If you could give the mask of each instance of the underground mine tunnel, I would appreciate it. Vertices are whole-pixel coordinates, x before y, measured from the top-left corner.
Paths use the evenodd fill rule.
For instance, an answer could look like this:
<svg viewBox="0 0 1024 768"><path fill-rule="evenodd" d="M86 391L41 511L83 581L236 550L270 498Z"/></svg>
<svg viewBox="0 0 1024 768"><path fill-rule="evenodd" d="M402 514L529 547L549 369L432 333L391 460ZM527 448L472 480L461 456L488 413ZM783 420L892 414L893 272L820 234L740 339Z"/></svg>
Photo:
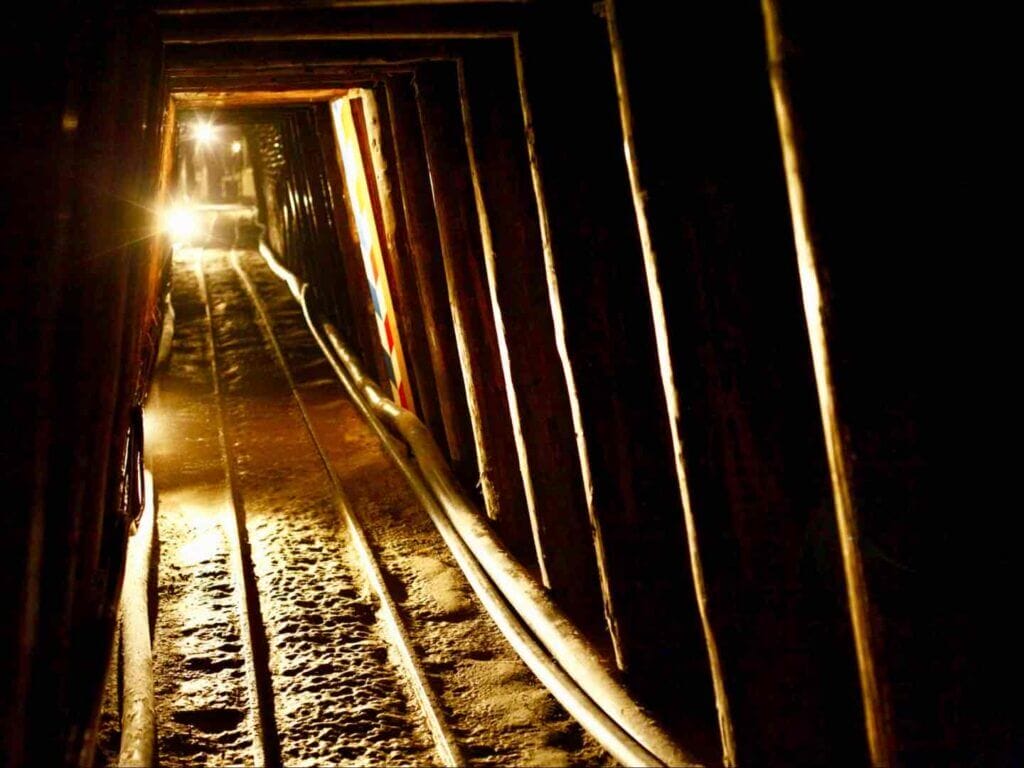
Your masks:
<svg viewBox="0 0 1024 768"><path fill-rule="evenodd" d="M955 427L1005 422L988 343L1004 322L992 264L975 269L957 234L975 225L953 175L963 149L957 84L935 65L943 39L923 14L858 12L773 0L743 4L557 0L154 0L134 3L35 4L13 23L3 47L2 357L7 388L0 616L0 753L3 765L1011 765L1023 760L1019 651L1011 625L1017 576L1007 453L982 437L953 438Z"/></svg>

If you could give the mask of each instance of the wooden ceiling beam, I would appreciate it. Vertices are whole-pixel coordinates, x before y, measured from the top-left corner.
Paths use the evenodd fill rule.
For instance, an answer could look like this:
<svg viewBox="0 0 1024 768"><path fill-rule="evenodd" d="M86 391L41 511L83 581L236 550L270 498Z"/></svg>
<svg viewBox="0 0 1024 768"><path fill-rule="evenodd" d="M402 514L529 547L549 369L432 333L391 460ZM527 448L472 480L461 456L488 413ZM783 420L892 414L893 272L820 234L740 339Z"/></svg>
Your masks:
<svg viewBox="0 0 1024 768"><path fill-rule="evenodd" d="M166 70L167 78L173 82L181 78L241 80L278 77L284 79L292 78L317 79L342 79L348 77L376 77L393 72L412 72L420 61L405 62L369 64L357 63L331 64L324 65L296 63L292 64L284 63L256 64L249 62L227 67L222 64L198 64L194 66L181 66Z"/></svg>
<svg viewBox="0 0 1024 768"><path fill-rule="evenodd" d="M248 13L295 10L390 8L428 8L433 9L455 6L462 8L477 6L494 6L498 5L523 6L532 4L536 0L247 0L158 0L150 5L160 17L181 16L195 16L231 13Z"/></svg>
<svg viewBox="0 0 1024 768"><path fill-rule="evenodd" d="M332 100L343 96L352 89L346 88L322 88L316 89L301 88L297 89L267 91L254 89L222 91L207 90L197 91L179 91L172 94L180 109L215 109L220 110L240 107L259 106L308 105Z"/></svg>
<svg viewBox="0 0 1024 768"><path fill-rule="evenodd" d="M227 124L240 125L270 123L283 123L316 108L318 104L262 104L240 105L228 106L217 111L216 119L219 124ZM180 124L187 123L194 115L206 116L207 107L184 107L180 114Z"/></svg>
<svg viewBox="0 0 1024 768"><path fill-rule="evenodd" d="M451 5L424 7L411 6L362 8L352 7L311 10L275 10L245 14L226 13L162 17L160 21L161 34L165 44L198 45L271 41L391 40L470 39L508 36L519 29L525 20L524 6L500 3L477 3L466 6Z"/></svg>
<svg viewBox="0 0 1024 768"><path fill-rule="evenodd" d="M424 61L448 60L456 57L452 46L435 42L413 41L308 41L304 42L256 42L244 45L221 43L199 46L170 44L165 46L165 68L170 74L184 70L290 67L311 68L315 66L350 67L409 65Z"/></svg>
<svg viewBox="0 0 1024 768"><path fill-rule="evenodd" d="M313 77L298 74L277 74L270 76L228 77L219 75L182 76L169 79L168 84L170 91L176 98L185 94L251 92L279 93L301 91L308 92L370 87L387 77L386 71L330 75Z"/></svg>

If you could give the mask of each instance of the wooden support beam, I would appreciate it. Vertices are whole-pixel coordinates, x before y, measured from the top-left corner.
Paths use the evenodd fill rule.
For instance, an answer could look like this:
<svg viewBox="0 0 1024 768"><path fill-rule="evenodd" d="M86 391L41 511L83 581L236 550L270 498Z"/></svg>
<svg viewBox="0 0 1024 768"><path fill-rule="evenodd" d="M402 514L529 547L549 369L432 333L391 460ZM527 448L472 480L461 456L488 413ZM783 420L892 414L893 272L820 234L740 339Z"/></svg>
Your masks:
<svg viewBox="0 0 1024 768"><path fill-rule="evenodd" d="M353 308L353 328L343 330L347 338L357 340L364 360L383 387L389 386L385 354L379 339L374 310L352 208L349 199L334 126L327 105L321 105L315 112L316 127L334 222L339 240L338 263L342 266L337 279L343 279Z"/></svg>
<svg viewBox="0 0 1024 768"><path fill-rule="evenodd" d="M318 9L292 8L285 10L268 9L250 13L210 13L198 15L164 15L159 22L164 43L181 44L242 43L279 40L377 40L470 39L493 37L510 34L521 22L522 6L500 2L468 5L356 7L344 6Z"/></svg>
<svg viewBox="0 0 1024 768"><path fill-rule="evenodd" d="M535 551L506 393L487 281L464 135L455 64L434 64L421 67L415 75L416 99L420 116L439 230L443 262L480 470L480 483L488 516L494 521L507 545L525 565L536 564Z"/></svg>
<svg viewBox="0 0 1024 768"><path fill-rule="evenodd" d="M309 93L321 90L346 90L356 88L372 87L392 71L411 72L411 67L384 71L371 68L338 72L309 73L296 71L250 72L204 72L194 71L167 76L168 87L175 97L199 101L203 100L206 93L222 94L226 102L223 107L248 106L242 103L249 93L269 95L274 94L301 91Z"/></svg>
<svg viewBox="0 0 1024 768"><path fill-rule="evenodd" d="M281 154L276 160L280 168L263 184L270 243L290 267L313 285L324 308L357 350L371 372L382 381L386 381L386 367L378 337L364 268L350 213L330 117L325 103L309 107L282 107L236 108L222 111L218 117L223 122L254 126L249 135L258 135L261 126L276 128L276 133L264 139L281 145L274 150L267 146L253 151L254 164L261 180L267 176L260 154ZM287 207L291 208L289 217L282 217L280 213Z"/></svg>
<svg viewBox="0 0 1024 768"><path fill-rule="evenodd" d="M323 66L344 67L413 64L424 61L445 60L453 57L452 45L436 41L343 40L339 41L281 41L253 42L243 46L233 43L217 43L198 46L174 44L165 45L165 68L169 75L191 70L204 71L256 70L289 67L302 71L308 67Z"/></svg>
<svg viewBox="0 0 1024 768"><path fill-rule="evenodd" d="M1024 721L1016 692L1024 676L1018 638L1009 628L1005 587L1019 582L1020 548L1015 516L1006 514L1005 500L1018 497L1017 453L994 435L1017 421L1007 410L1017 400L1018 376L1006 376L1016 357L1018 284L1003 278L1001 252L1017 237L999 225L1006 219L983 169L1000 168L1016 150L1017 140L1000 130L1002 97L1014 76L987 54L988 38L966 57L955 79L931 63L942 59L948 39L971 39L969 12L929 17L930 34L920 35L922 17L915 7L894 6L882 26L858 16L838 19L818 7L763 1L769 68L789 198L789 211L815 378L820 433L825 439L863 695L864 723L874 765L1009 764L1024 752Z"/></svg>
<svg viewBox="0 0 1024 768"><path fill-rule="evenodd" d="M248 83L227 82L220 79L200 80L190 79L180 81L180 86L174 81L167 82L172 94L180 93L190 95L204 92L208 88L214 92L234 94L228 100L236 99L240 103L248 92L262 92L271 93L267 89L280 88L285 91L321 86L322 80L297 79L281 81L277 80L264 80ZM358 88L372 88L380 81L376 76L365 78L343 78L330 83L336 90L346 90ZM237 106L238 103L224 106ZM226 107L216 107L221 109Z"/></svg>
<svg viewBox="0 0 1024 768"><path fill-rule="evenodd" d="M430 356L422 309L411 260L397 177L396 162L385 88L381 86L360 100L367 128L364 156L371 158L374 175L371 197L376 197L380 218L383 259L404 351L417 413L434 435L443 435L444 428Z"/></svg>
<svg viewBox="0 0 1024 768"><path fill-rule="evenodd" d="M544 229L549 286L566 375L574 402L574 420L582 466L588 471L589 503L605 590L606 612L620 665L626 668L638 690L690 737L715 733L714 700L688 556L688 547L654 335L642 253L630 196L606 28L598 16L552 7L518 38L518 58L535 184ZM692 742L699 755L714 755L716 741ZM664 698L680 685L688 695ZM566 40L572 40L572 56L565 55Z"/></svg>
<svg viewBox="0 0 1024 768"><path fill-rule="evenodd" d="M152 4L155 12L161 16L196 16L225 13L240 14L270 11L282 11L293 10L298 7L304 9L333 9L339 6L338 0L258 0L158 0ZM502 4L526 6L535 0L344 0L344 7L349 8L431 8L455 5L465 8L469 8L475 5L492 6L496 7Z"/></svg>
<svg viewBox="0 0 1024 768"><path fill-rule="evenodd" d="M411 77L395 76L385 81L389 118L388 124L393 140L398 184L408 239L409 257L421 307L422 315L443 424L443 434L454 469L461 482L471 489L478 482L479 472L468 407L446 283L437 223L418 112ZM442 433L434 433L440 440Z"/></svg>
<svg viewBox="0 0 1024 768"><path fill-rule="evenodd" d="M3 49L5 112L0 118L5 173L0 231L6 250L0 296L1 347L5 396L4 483L6 499L0 561L3 602L0 613L0 765L92 763L101 689L115 627L128 510L121 502L127 415L145 391L139 340L151 329L147 314L157 299L147 278L165 253L153 245L152 205L157 204L161 133L166 102L159 65L159 39L145 14L87 12L68 6L59 15L42 6L22 9L7 27L11 38ZM33 33L46 25L47 36Z"/></svg>
<svg viewBox="0 0 1024 768"><path fill-rule="evenodd" d="M181 109L217 109L259 106L264 107L320 103L339 97L347 93L347 89L321 89L302 89L283 91L250 90L245 92L208 90L184 91L177 91L172 94L175 102Z"/></svg>
<svg viewBox="0 0 1024 768"><path fill-rule="evenodd" d="M664 394L672 419L682 493L687 500L694 561L700 572L720 708L729 712L732 727L723 739L728 762L818 764L866 760L853 639L847 615L838 532L828 492L829 473L817 413L807 333L802 321L799 278L765 59L761 14L753 5L744 12L705 5L667 11L615 1L610 27L637 221L644 246L653 322L659 335ZM664 91L641 86L665 72L673 76L673 94L697 119L666 119ZM785 707L779 705L779 690L788 690Z"/></svg>
<svg viewBox="0 0 1024 768"><path fill-rule="evenodd" d="M274 123L273 127L251 123L238 123L242 128L248 147L248 155L252 165L258 216L262 229L261 236L272 249L279 253L283 250L280 239L280 222L277 213L276 191L274 179L267 174L276 175L276 169L272 168L267 147L272 137L271 130L275 129L279 131L278 121L267 120L267 123ZM179 127L185 125L193 113L183 110L177 114Z"/></svg>
<svg viewBox="0 0 1024 768"><path fill-rule="evenodd" d="M411 73L418 62L406 63L370 63L366 64L349 62L331 63L307 63L294 62L273 64L259 63L242 63L235 67L226 67L221 65L169 68L166 73L169 81L190 77L201 78L221 78L227 81L234 79L245 80L261 76L267 78L303 78L315 82L307 89L326 88L335 88L333 81L345 78L360 77L370 78L383 76L393 73Z"/></svg>
<svg viewBox="0 0 1024 768"><path fill-rule="evenodd" d="M460 65L460 84L467 143L480 218L488 283L525 486L527 487L542 573L554 596L580 624L604 634L599 581L567 386L557 348L539 222L524 132L513 44L509 41L503 44L475 45Z"/></svg>
<svg viewBox="0 0 1024 768"><path fill-rule="evenodd" d="M297 109L289 111L287 120L282 122L282 156L285 191L278 199L284 210L285 249L281 256L292 269L321 291L322 300L331 302L334 297L328 286L330 278L327 259L335 250L330 244L330 228L323 218L312 178L320 169L313 162L310 143L310 109Z"/></svg>
<svg viewBox="0 0 1024 768"><path fill-rule="evenodd" d="M283 131L287 123L300 112L312 110L319 104L315 102L308 104L265 105L238 105L226 106L217 110L217 123L240 126L273 126L274 130ZM204 107L196 107L182 106L178 111L178 120L179 128L197 117L209 117L209 110Z"/></svg>
<svg viewBox="0 0 1024 768"><path fill-rule="evenodd" d="M290 166L298 194L291 196L295 209L293 219L295 227L308 233L308 243L297 253L289 256L301 258L304 271L320 295L339 308L346 304L342 281L357 280L364 275L343 268L344 260L340 253L342 249L336 225L338 213L334 208L327 173L329 155L325 156L323 149L323 137L317 126L317 113L327 111L325 106L293 110L288 133L293 137L290 148L286 148L285 161ZM359 322L358 305L350 305L345 312L334 313L338 318L346 317L352 322Z"/></svg>

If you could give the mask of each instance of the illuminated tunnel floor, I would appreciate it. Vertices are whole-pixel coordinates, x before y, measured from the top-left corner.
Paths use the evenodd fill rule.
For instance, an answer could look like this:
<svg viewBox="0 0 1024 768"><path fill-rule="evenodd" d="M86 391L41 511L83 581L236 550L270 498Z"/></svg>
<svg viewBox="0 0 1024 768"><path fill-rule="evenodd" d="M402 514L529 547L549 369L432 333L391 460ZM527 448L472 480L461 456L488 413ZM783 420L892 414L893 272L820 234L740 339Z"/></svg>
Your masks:
<svg viewBox="0 0 1024 768"><path fill-rule="evenodd" d="M158 377L147 411L147 451L157 491L158 577L154 660L159 763L163 765L231 765L281 761L288 765L437 764L431 737L335 507L330 482L311 441L292 392L241 278L245 273L269 309L270 323L315 429L352 507L362 517L419 657L465 758L475 764L558 765L609 762L605 754L564 712L515 655L482 610L413 495L335 379L286 288L254 252L179 247L174 260L173 291L176 326L170 363ZM249 568L253 587L247 609L243 573ZM226 453L218 436L222 412ZM218 412L215 377L224 410Z"/></svg>

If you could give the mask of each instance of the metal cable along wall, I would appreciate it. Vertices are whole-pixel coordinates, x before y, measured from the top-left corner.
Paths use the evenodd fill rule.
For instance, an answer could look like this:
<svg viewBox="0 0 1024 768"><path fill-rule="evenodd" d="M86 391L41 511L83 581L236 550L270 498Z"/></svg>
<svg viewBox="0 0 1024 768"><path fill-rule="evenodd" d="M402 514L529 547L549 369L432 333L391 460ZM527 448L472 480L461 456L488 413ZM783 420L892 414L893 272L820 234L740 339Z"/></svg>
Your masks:
<svg viewBox="0 0 1024 768"><path fill-rule="evenodd" d="M472 500L453 485L443 457L413 414L404 411L422 433L418 447L433 457L422 471L431 477L448 477L440 492L421 489L426 506L440 515L436 493L440 493L445 509L459 509L474 533L460 532L459 537L486 542L469 546L479 551L462 566L477 573L473 586L492 595L488 609L524 658L555 694L613 753L629 764L688 763L693 759L642 710L607 669L600 655L552 602L541 585L511 556L478 512L479 499ZM281 261L289 281L303 286L303 294L316 293L318 313L336 341L338 334L333 318L338 318L347 337L345 346L367 329L376 340L376 320L371 303L354 305L351 289L368 287L357 240L345 238L343 215L350 213L345 201L334 197L327 171L338 158L325 156L335 137L317 132L315 109L279 110L276 123L253 124L249 129L256 162L257 183L266 229L266 240L282 246ZM390 390L387 374L375 376L379 389ZM380 355L380 344L371 342L369 349ZM466 546L453 539L456 551ZM367 382L360 369L357 378ZM542 638L539 647L532 635ZM358 356L372 361L364 352Z"/></svg>

